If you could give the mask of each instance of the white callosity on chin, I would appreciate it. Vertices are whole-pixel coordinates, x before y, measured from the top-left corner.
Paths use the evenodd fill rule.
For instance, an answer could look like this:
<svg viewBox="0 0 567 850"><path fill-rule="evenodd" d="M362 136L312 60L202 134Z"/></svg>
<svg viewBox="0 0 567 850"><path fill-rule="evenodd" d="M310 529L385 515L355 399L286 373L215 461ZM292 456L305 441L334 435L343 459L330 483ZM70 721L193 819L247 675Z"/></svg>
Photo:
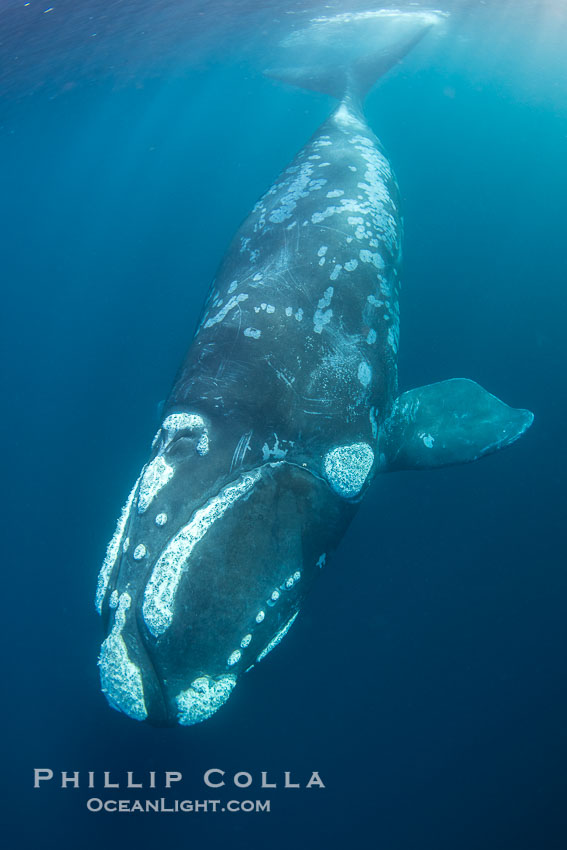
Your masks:
<svg viewBox="0 0 567 850"><path fill-rule="evenodd" d="M142 475L138 497L137 509L140 514L145 512L157 494L168 482L172 477L174 473L174 469L158 454L146 467Z"/></svg>
<svg viewBox="0 0 567 850"><path fill-rule="evenodd" d="M143 720L148 716L144 698L142 677L139 667L130 661L126 645L122 636L122 631L125 623L126 613L131 604L130 594L124 593L119 596L112 630L102 645L98 663L99 665L102 690L111 706L136 720Z"/></svg>
<svg viewBox="0 0 567 850"><path fill-rule="evenodd" d="M267 654L281 642L293 624L299 612L296 612L272 639L265 648L258 656L256 660L259 662L265 658Z"/></svg>
<svg viewBox="0 0 567 850"><path fill-rule="evenodd" d="M224 488L203 507L197 510L193 515L190 522L175 535L158 559L144 593L143 613L144 619L153 636L160 636L170 626L173 616L173 605L177 589L188 560L194 547L205 535L211 526L239 499L250 492L262 474L260 469L242 476L237 482Z"/></svg>
<svg viewBox="0 0 567 850"><path fill-rule="evenodd" d="M98 577L95 603L98 613L101 614L102 604L107 590L111 572L116 562L124 533L129 516L139 480L138 478L131 492L118 520L115 532L108 546L105 558Z"/></svg>
<svg viewBox="0 0 567 850"><path fill-rule="evenodd" d="M177 695L176 700L178 711L178 722L182 725L192 725L205 720L212 716L228 699L236 683L236 676L230 674L214 679L208 676L201 676L194 680L189 688Z"/></svg>
<svg viewBox="0 0 567 850"><path fill-rule="evenodd" d="M374 462L374 454L371 448L365 443L355 443L355 444L337 447L326 454L324 460L324 469L325 475L332 489L340 496L347 498L351 498L357 495L361 490Z"/></svg>

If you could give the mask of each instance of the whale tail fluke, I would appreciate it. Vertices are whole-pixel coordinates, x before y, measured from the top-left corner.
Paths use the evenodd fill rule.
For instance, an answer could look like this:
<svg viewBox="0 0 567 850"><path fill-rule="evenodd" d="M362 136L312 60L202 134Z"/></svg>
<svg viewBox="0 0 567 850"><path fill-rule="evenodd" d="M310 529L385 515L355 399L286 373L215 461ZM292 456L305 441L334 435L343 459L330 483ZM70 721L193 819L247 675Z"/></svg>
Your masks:
<svg viewBox="0 0 567 850"><path fill-rule="evenodd" d="M382 458L381 471L395 471L411 469L427 469L470 462L512 444L531 426L534 416L529 410L512 408L470 379L452 379L411 390L399 396L385 425L379 441L379 450Z"/></svg>
<svg viewBox="0 0 567 850"><path fill-rule="evenodd" d="M328 94L342 101L347 96L362 101L375 82L401 61L442 18L442 12L402 12L390 10L380 10L371 12L348 13L314 20L309 27L294 32L283 41L281 62L265 71L267 75L296 86Z"/></svg>

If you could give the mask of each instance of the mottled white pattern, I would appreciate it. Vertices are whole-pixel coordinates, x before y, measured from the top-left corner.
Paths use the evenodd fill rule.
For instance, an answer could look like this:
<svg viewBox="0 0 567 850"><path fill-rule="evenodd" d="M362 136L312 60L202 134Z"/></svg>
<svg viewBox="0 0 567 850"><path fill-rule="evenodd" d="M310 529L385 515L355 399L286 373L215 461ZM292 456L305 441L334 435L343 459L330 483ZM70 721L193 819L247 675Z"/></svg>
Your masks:
<svg viewBox="0 0 567 850"><path fill-rule="evenodd" d="M236 307L242 302L248 299L248 293L241 293L237 296L232 296L223 308L213 317L207 320L204 325L205 328L209 328L220 322L222 322L229 312Z"/></svg>
<svg viewBox="0 0 567 850"><path fill-rule="evenodd" d="M313 165L309 162L304 162L297 175L293 180L289 181L287 190L281 197L278 207L273 210L269 217L269 221L273 223L282 223L292 216L300 198L309 196L307 190L313 170ZM288 174L291 169L287 169ZM294 166L293 171L297 170Z"/></svg>
<svg viewBox="0 0 567 850"><path fill-rule="evenodd" d="M95 605L99 614L101 613L102 605L107 589L111 573L117 559L125 529L130 515L132 504L139 482L138 478L131 492L118 520L114 534L108 546L105 558L98 577L95 601Z"/></svg>
<svg viewBox="0 0 567 850"><path fill-rule="evenodd" d="M208 433L205 431L201 436L197 444L196 449L197 453L202 456L206 455L209 450L209 440Z"/></svg>
<svg viewBox="0 0 567 850"><path fill-rule="evenodd" d="M321 334L322 331L325 325L329 323L332 317L333 313L332 309L327 309L331 302L334 293L334 289L331 285L325 291L322 297L318 302L317 308L314 314L313 320L315 333Z"/></svg>
<svg viewBox="0 0 567 850"><path fill-rule="evenodd" d="M129 658L127 648L121 633L125 624L126 612L131 606L131 598L129 594L125 593L120 595L114 617L114 626L102 645L98 663L100 669L101 687L111 707L123 712L130 717L137 720L144 720L147 716L147 709L145 704L142 677L139 667L132 663Z"/></svg>
<svg viewBox="0 0 567 850"><path fill-rule="evenodd" d="M228 699L237 681L236 676L229 674L214 679L208 676L201 676L194 680L189 688L177 695L176 700L178 711L178 722L182 725L192 725L205 720L212 716Z"/></svg>
<svg viewBox="0 0 567 850"><path fill-rule="evenodd" d="M300 571L296 571L293 575L289 576L284 583L285 589L290 589L300 580L301 575Z"/></svg>
<svg viewBox="0 0 567 850"><path fill-rule="evenodd" d="M262 449L263 457L263 461L266 462L270 460L271 457L281 461L286 455L288 450L281 447L278 436L274 433L274 443L273 448L269 447L267 442L264 443Z"/></svg>
<svg viewBox="0 0 567 850"><path fill-rule="evenodd" d="M173 467L167 464L163 457L157 455L146 467L142 475L138 497L137 506L138 513L141 514L145 512L157 494L169 481L172 477L174 473Z"/></svg>
<svg viewBox="0 0 567 850"><path fill-rule="evenodd" d="M362 249L359 255L362 262L367 263L371 263L378 269L384 269L384 261L378 253L372 252L366 249Z"/></svg>
<svg viewBox="0 0 567 850"><path fill-rule="evenodd" d="M397 333L395 328L389 328L387 336L388 343L394 353L397 354L398 348L398 340Z"/></svg>
<svg viewBox="0 0 567 850"><path fill-rule="evenodd" d="M261 330L250 327L243 330L244 336L254 339L259 339L261 335Z"/></svg>
<svg viewBox="0 0 567 850"><path fill-rule="evenodd" d="M180 413L175 413L167 416L162 425L162 430L165 431L166 437L162 451L169 445L178 431L183 430L190 430L190 431L202 429L206 431L205 423L202 417L198 414Z"/></svg>
<svg viewBox="0 0 567 850"><path fill-rule="evenodd" d="M372 467L374 460L374 454L370 446L365 443L357 443L350 445L340 446L327 453L324 459L324 473L331 487L336 493L344 498L352 498L360 492Z"/></svg>

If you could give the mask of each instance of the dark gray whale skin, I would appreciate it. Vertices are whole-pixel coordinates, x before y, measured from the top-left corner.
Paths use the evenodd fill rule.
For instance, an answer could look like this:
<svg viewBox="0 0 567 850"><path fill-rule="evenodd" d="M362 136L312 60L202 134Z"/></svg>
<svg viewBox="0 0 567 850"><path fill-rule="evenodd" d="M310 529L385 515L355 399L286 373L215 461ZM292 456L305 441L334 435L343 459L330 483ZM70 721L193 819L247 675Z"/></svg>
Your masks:
<svg viewBox="0 0 567 850"><path fill-rule="evenodd" d="M345 532L373 477L380 472L467 462L513 442L532 422L530 411L512 409L471 381L458 378L398 395L397 362L402 225L398 187L388 159L354 99L347 96L258 203L237 232L212 287L196 333L164 409L164 423L154 441L151 457L125 506L98 580L97 603L108 633L99 658L102 688L111 705L136 719L160 725L196 723L211 716L228 698L240 674L262 659L281 640Z"/></svg>

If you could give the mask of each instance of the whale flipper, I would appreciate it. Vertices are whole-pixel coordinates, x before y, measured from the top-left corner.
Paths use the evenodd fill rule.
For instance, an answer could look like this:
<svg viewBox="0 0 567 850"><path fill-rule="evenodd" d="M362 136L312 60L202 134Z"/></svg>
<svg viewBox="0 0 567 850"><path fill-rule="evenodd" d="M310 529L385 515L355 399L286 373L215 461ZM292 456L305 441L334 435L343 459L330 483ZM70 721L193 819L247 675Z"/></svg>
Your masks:
<svg viewBox="0 0 567 850"><path fill-rule="evenodd" d="M395 471L409 469L428 469L473 461L515 442L533 422L533 414L528 410L511 408L474 381L467 379L452 379L417 388L404 393L397 398L379 440L379 448L382 460L381 471Z"/></svg>

